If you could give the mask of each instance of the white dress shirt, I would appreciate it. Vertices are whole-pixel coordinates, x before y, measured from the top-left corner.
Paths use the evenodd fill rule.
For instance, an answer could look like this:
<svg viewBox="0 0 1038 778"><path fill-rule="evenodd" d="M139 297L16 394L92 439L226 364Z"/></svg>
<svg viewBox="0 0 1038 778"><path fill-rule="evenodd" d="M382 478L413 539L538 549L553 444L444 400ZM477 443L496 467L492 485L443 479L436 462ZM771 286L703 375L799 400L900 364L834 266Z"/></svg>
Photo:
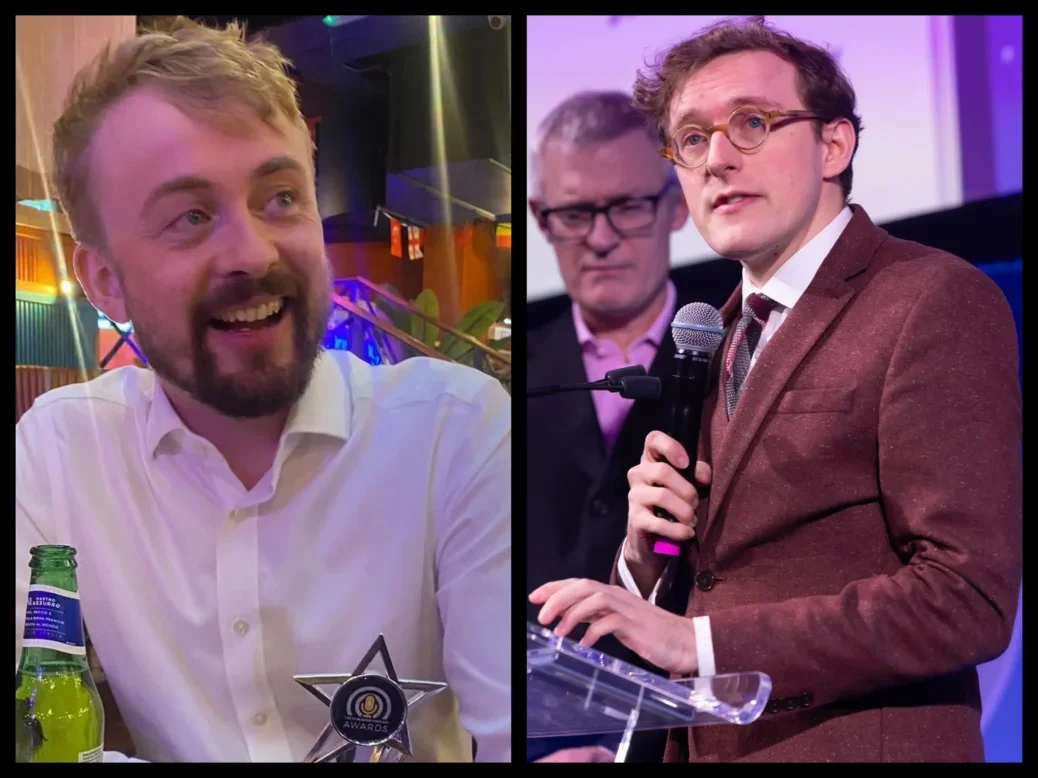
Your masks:
<svg viewBox="0 0 1038 778"><path fill-rule="evenodd" d="M378 634L383 633L399 678L446 681L451 688L411 709L408 725L416 761L471 761L474 737L480 761L510 761L511 403L500 383L470 368L417 357L395 366L373 367L345 352L326 352L319 358L311 384L290 415L271 470L252 490L246 490L211 443L186 429L150 370L123 367L88 383L66 386L43 395L16 426L16 663L23 631L31 546L68 543L77 549L83 618L140 757L149 761L301 762L330 717L327 707L292 680L295 674L352 673Z"/></svg>
<svg viewBox="0 0 1038 778"><path fill-rule="evenodd" d="M771 310L751 359L748 377L763 350L805 291L851 219L853 212L846 205L843 210L821 231L786 261L762 287L758 288L749 278L744 266L742 274L742 300L744 309L748 295L760 292L777 303ZM692 618L697 651L698 676L714 676L716 665L709 616ZM660 593L666 591L672 582L675 566L673 562L668 564L647 599L654 604ZM621 552L618 564L618 574L624 586L633 593L642 596Z"/></svg>

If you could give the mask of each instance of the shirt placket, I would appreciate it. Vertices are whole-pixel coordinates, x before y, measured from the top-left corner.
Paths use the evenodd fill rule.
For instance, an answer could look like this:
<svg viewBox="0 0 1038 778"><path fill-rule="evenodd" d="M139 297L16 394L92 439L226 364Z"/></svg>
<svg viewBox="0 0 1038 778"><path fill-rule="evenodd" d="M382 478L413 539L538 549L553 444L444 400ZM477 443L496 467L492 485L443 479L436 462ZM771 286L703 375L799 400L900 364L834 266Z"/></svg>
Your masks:
<svg viewBox="0 0 1038 778"><path fill-rule="evenodd" d="M285 731L277 710L273 691L267 681L268 676L263 648L263 626L260 617L258 521L256 508L233 510L225 522L217 542L216 565L217 598L222 640L224 669L236 716L251 762L292 762L292 755Z"/></svg>

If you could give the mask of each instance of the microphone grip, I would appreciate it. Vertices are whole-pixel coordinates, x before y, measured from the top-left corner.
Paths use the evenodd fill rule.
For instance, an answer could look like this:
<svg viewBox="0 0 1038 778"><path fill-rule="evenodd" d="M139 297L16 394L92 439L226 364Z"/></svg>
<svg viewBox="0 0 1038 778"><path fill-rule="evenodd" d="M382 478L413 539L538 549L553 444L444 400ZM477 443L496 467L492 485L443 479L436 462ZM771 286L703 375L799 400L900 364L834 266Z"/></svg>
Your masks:
<svg viewBox="0 0 1038 778"><path fill-rule="evenodd" d="M700 423L706 387L706 373L709 363L709 355L679 352L677 359L677 369L673 377L675 394L672 407L669 433L671 437L682 445L689 459L689 466L677 472L696 487L698 495L700 486L695 483L695 466L698 450ZM658 535L653 547L654 553L675 558L681 554L680 544ZM657 506L653 511L655 516L673 522L678 520L665 510Z"/></svg>
<svg viewBox="0 0 1038 778"><path fill-rule="evenodd" d="M666 556L680 556L681 547L672 541L658 536L654 546L653 551L658 554ZM707 495L709 491L709 487L702 485L689 476L685 471L678 471L691 482L699 498L704 499ZM665 519L671 522L677 522L677 519L664 509L657 506L653 509L653 513L656 517Z"/></svg>
<svg viewBox="0 0 1038 778"><path fill-rule="evenodd" d="M673 541L662 537L657 536L653 549L654 553L665 556L676 557L680 555L681 551L680 546ZM656 517L665 519L671 522L677 522L677 519L663 508L656 506L653 511Z"/></svg>

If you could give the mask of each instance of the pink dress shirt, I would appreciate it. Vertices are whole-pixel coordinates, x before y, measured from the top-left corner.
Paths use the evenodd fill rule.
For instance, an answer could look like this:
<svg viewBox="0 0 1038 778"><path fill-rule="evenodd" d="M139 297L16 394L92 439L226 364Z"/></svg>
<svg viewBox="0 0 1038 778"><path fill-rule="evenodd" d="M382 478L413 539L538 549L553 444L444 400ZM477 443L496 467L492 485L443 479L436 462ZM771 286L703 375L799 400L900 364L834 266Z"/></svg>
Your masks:
<svg viewBox="0 0 1038 778"><path fill-rule="evenodd" d="M607 371L626 366L638 364L649 369L675 313L676 289L668 279L666 300L663 308L646 333L632 343L626 356L613 342L594 337L584 320L575 301L572 306L572 313L588 381L593 382L603 379ZM591 393L607 453L611 452L627 414L634 401L620 397L618 393L598 391Z"/></svg>

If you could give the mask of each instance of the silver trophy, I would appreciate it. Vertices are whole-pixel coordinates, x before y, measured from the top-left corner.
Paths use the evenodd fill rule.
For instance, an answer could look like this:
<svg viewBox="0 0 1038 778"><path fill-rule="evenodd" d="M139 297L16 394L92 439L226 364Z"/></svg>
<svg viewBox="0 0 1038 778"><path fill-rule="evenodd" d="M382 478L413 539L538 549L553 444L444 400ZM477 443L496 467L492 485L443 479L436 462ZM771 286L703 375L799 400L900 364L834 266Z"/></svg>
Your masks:
<svg viewBox="0 0 1038 778"><path fill-rule="evenodd" d="M447 683L397 678L384 637L380 634L352 674L324 675L296 675L294 680L329 707L329 720L303 762L353 761L356 746L372 748L369 762L395 762L412 755L407 720L410 709L422 701L437 694L447 687ZM377 655L381 655L386 675L365 671ZM330 696L317 687L326 685L338 685L336 691ZM333 732L342 739L325 750L326 745Z"/></svg>

